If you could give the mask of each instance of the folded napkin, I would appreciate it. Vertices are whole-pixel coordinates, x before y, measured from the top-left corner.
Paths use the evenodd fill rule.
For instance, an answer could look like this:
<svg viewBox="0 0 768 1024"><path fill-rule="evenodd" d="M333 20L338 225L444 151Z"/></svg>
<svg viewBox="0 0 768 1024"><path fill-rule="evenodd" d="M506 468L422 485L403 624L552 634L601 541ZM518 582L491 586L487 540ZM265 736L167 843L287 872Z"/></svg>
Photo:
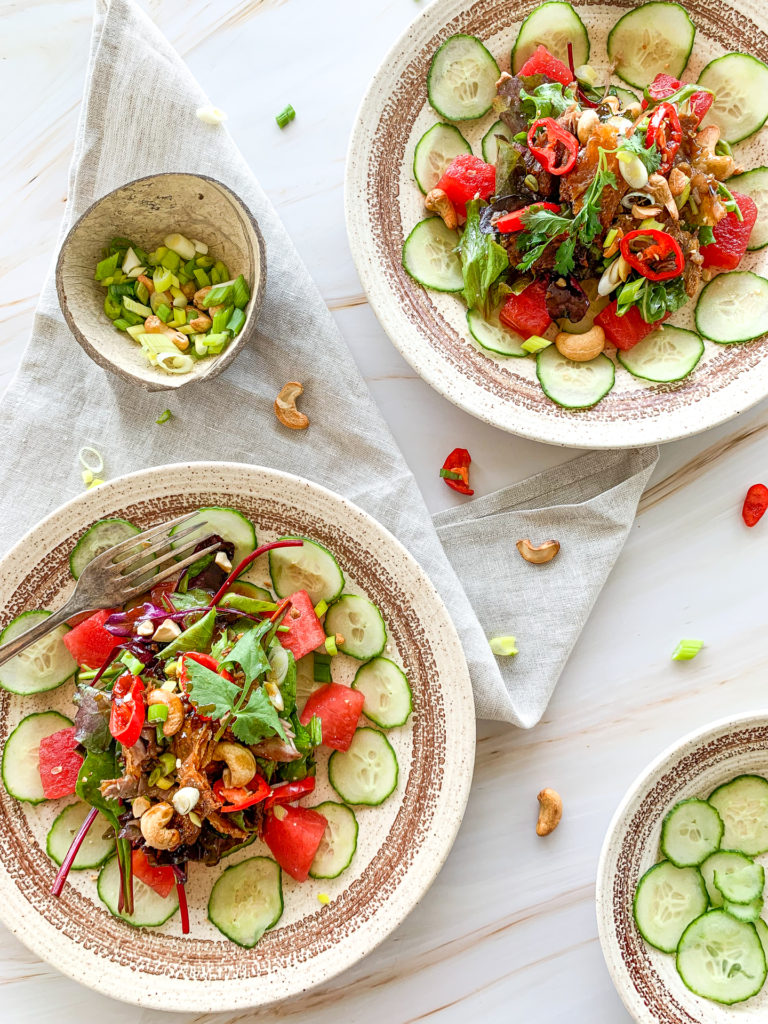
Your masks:
<svg viewBox="0 0 768 1024"><path fill-rule="evenodd" d="M347 496L383 523L411 550L444 598L461 637L473 680L477 714L530 727L541 717L567 656L622 546L656 456L655 450L589 455L542 476L437 515L434 526L416 484L373 401L327 309L270 204L224 128L201 123L194 111L207 100L191 73L146 15L129 0L97 0L88 76L72 164L63 234L94 200L130 179L165 171L190 171L220 179L241 196L257 218L267 245L267 287L257 337L219 377L158 398L98 368L72 339L58 305L52 276L46 281L23 363L0 408L2 487L0 536L6 548L37 521L82 488L73 457L84 443L96 444L104 454L110 476L177 461L223 460L266 465L308 477ZM273 397L290 378L305 384L302 406L312 424L299 435L280 426L272 412ZM515 552L515 540L530 535L536 541L555 536L562 544L561 554L546 566L530 566ZM488 647L488 636L513 633L521 654L498 662ZM144 97L163 95L165 116L157 118ZM176 417L159 428L153 422L166 403Z"/></svg>

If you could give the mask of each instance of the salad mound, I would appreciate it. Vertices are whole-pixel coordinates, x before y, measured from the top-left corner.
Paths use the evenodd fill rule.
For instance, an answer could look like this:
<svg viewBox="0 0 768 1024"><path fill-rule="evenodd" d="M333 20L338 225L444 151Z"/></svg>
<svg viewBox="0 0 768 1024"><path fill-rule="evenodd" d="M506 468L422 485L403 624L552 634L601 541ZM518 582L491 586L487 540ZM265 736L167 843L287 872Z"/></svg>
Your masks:
<svg viewBox="0 0 768 1024"><path fill-rule="evenodd" d="M471 335L482 348L499 357L537 356L537 375L547 396L571 410L591 407L613 388L615 363L642 380L667 383L685 378L705 352L701 336L664 323L697 295L697 334L724 345L763 335L768 308L768 280L736 271L748 249L764 243L768 214L765 168L745 173L727 138L741 139L761 125L768 111L766 96L738 93L737 87L751 76L756 89L768 82L768 68L748 55L732 54L707 66L697 85L681 79L696 30L677 4L650 3L623 16L609 42L614 69L643 88L642 96L604 80L590 64L575 65L574 54L589 55L587 32L570 4L552 2L537 9L524 21L513 52L514 73L499 72L490 96L487 83L497 63L480 41L465 35L448 38L434 57L428 84L431 105L453 121L483 118L489 101L496 121L485 131L479 157L454 124L433 125L416 146L414 173L431 217L418 223L404 244L404 269L426 287L462 294ZM658 50L648 51L643 41L650 31ZM719 288L700 289L718 273ZM549 38L556 55L538 41ZM543 21L554 19L550 37Z"/></svg>

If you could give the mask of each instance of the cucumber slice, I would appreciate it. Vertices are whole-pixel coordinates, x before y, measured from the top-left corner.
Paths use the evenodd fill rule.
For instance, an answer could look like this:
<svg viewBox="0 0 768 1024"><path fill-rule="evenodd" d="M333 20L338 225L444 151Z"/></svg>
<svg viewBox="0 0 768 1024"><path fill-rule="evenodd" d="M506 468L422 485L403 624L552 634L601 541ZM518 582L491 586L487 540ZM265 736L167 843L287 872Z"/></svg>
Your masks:
<svg viewBox="0 0 768 1024"><path fill-rule="evenodd" d="M613 85L610 85L609 93L616 95L621 102L621 109L624 110L632 104L640 102L639 97L632 91L628 89Z"/></svg>
<svg viewBox="0 0 768 1024"><path fill-rule="evenodd" d="M655 382L672 382L680 380L690 374L700 360L705 348L704 344L700 337L693 332L676 327L665 325L653 331L628 351L617 350L618 360L633 376Z"/></svg>
<svg viewBox="0 0 768 1024"><path fill-rule="evenodd" d="M458 254L459 234L456 230L449 229L440 217L430 217L418 223L413 229L403 245L402 264L407 273L423 286L442 292L460 292L463 287L463 278L460 258Z"/></svg>
<svg viewBox="0 0 768 1024"><path fill-rule="evenodd" d="M748 904L734 903L724 900L723 909L738 920L749 923L753 923L758 920L764 909L764 898L760 896Z"/></svg>
<svg viewBox="0 0 768 1024"><path fill-rule="evenodd" d="M568 65L568 43L572 43L573 49L574 66L578 66L588 62L590 47L589 37L583 23L571 4L554 0L537 6L528 17L523 21L512 51L512 70L516 74L539 45L543 45L556 57Z"/></svg>
<svg viewBox="0 0 768 1024"><path fill-rule="evenodd" d="M266 857L254 857L227 868L218 878L211 891L208 906L208 918L222 933L239 945L248 948L255 946L266 930L272 929L283 913L281 870L276 861Z"/></svg>
<svg viewBox="0 0 768 1024"><path fill-rule="evenodd" d="M654 947L665 952L674 952L683 933L689 924L706 910L708 903L706 889L700 872L694 867L678 868L666 860L655 865L644 874L638 883L633 905L634 918L641 936Z"/></svg>
<svg viewBox="0 0 768 1024"><path fill-rule="evenodd" d="M486 133L483 137L481 147L483 160L487 163L495 165L498 155L497 151L498 147L496 136L500 135L510 142L510 133L508 129L501 120L497 120Z"/></svg>
<svg viewBox="0 0 768 1024"><path fill-rule="evenodd" d="M268 602L274 602L273 595L267 590L263 588L244 580L238 580L230 585L228 593L237 594L253 600Z"/></svg>
<svg viewBox="0 0 768 1024"><path fill-rule="evenodd" d="M723 910L713 910L703 915L689 925L680 940L676 961L677 969L685 985L697 995L720 1003L731 1004L743 1001L759 992L766 978L766 959L756 931L753 925L736 920Z"/></svg>
<svg viewBox="0 0 768 1024"><path fill-rule="evenodd" d="M467 311L467 320L470 332L475 341L483 348L497 355L516 357L524 357L529 354L522 348L524 339L504 326L500 321L496 312L487 320L473 308Z"/></svg>
<svg viewBox="0 0 768 1024"><path fill-rule="evenodd" d="M741 53L729 53L710 62L699 75L698 83L716 93L714 101L703 121L703 125L716 124L721 130L722 137L728 142L734 144L748 138L760 129L768 117L768 66L753 56Z"/></svg>
<svg viewBox="0 0 768 1024"><path fill-rule="evenodd" d="M762 166L734 176L728 179L728 186L732 191L736 191L752 198L757 207L757 219L752 229L749 240L748 250L753 251L761 249L768 245L768 167Z"/></svg>
<svg viewBox="0 0 768 1024"><path fill-rule="evenodd" d="M402 726L410 716L412 709L412 694L407 678L401 669L389 659L382 657L376 657L358 669L351 687L363 693L365 698L363 713L378 726L386 729Z"/></svg>
<svg viewBox="0 0 768 1024"><path fill-rule="evenodd" d="M133 882L134 910L131 915L118 911L120 888L120 876L117 856L112 856L103 866L100 871L97 884L97 890L99 897L113 915L136 927L159 927L171 918L179 908L178 897L175 887L165 899L134 875Z"/></svg>
<svg viewBox="0 0 768 1024"><path fill-rule="evenodd" d="M77 833L91 810L91 806L83 802L77 802L65 807L55 820L48 834L46 847L48 855L57 865L61 865ZM71 868L77 870L99 867L114 852L115 846L114 832L106 818L102 814L98 814L80 847Z"/></svg>
<svg viewBox="0 0 768 1024"><path fill-rule="evenodd" d="M768 958L768 927L762 918L758 918L754 923L755 927L766 957Z"/></svg>
<svg viewBox="0 0 768 1024"><path fill-rule="evenodd" d="M432 125L417 143L414 155L413 168L414 177L420 190L426 194L434 188L453 159L460 154L471 154L471 147L456 126L443 123Z"/></svg>
<svg viewBox="0 0 768 1024"><path fill-rule="evenodd" d="M744 271L734 271L719 274L705 286L699 297L695 311L696 327L700 334L719 344L743 343L762 336L768 328L768 280L753 273Z"/></svg>
<svg viewBox="0 0 768 1024"><path fill-rule="evenodd" d="M300 539L304 541L303 546L271 550L269 554L269 568L274 590L278 597L285 598L299 590L306 590L315 606L322 600L329 604L341 595L345 582L344 576L336 560L329 550L318 543L305 538L291 535L280 539Z"/></svg>
<svg viewBox="0 0 768 1024"><path fill-rule="evenodd" d="M480 118L490 110L496 93L496 83L500 74L498 65L488 50L476 36L458 34L450 37L442 44L433 57L427 77L428 101L440 115L452 121L473 120Z"/></svg>
<svg viewBox="0 0 768 1024"><path fill-rule="evenodd" d="M77 542L70 555L69 560L71 574L77 581L88 563L101 554L118 544L141 532L140 528L124 519L117 518L96 521Z"/></svg>
<svg viewBox="0 0 768 1024"><path fill-rule="evenodd" d="M0 667L0 687L14 694L25 695L53 690L71 678L77 670L77 664L61 640L70 628L67 624L62 624ZM9 623L0 634L0 645L9 642L51 615L48 610L25 611Z"/></svg>
<svg viewBox="0 0 768 1024"><path fill-rule="evenodd" d="M575 362L567 359L560 354L553 344L538 353L536 363L536 372L543 390L548 397L557 404L570 409L580 409L592 407L608 394L614 385L615 377L615 368L613 362L603 354L588 362Z"/></svg>
<svg viewBox="0 0 768 1024"><path fill-rule="evenodd" d="M709 801L718 812L725 826L725 830L722 840L722 846L727 849L737 850L750 856L754 856L768 851L768 781L760 776L750 775L742 775L719 787L710 795Z"/></svg>
<svg viewBox="0 0 768 1024"><path fill-rule="evenodd" d="M311 877L318 879L328 879L338 877L350 864L357 847L358 825L354 812L348 807L333 801L326 801L313 809L326 818L327 826L309 872Z"/></svg>
<svg viewBox="0 0 768 1024"><path fill-rule="evenodd" d="M607 39L607 49L610 62L615 65L615 73L629 85L642 89L651 83L657 74L663 72L677 78L681 77L692 49L696 30L694 25L684 8L676 3L650 2L632 10L622 16L612 29Z"/></svg>
<svg viewBox="0 0 768 1024"><path fill-rule="evenodd" d="M212 532L228 542L234 544L233 566L237 565L244 557L256 548L257 539L255 528L249 519L236 510L224 507L205 507L200 509L197 515L173 528L170 535L187 530L197 522L206 523ZM185 538L183 542L170 543L173 548L180 543L187 543L190 538ZM199 531L201 540L205 535L202 529Z"/></svg>
<svg viewBox="0 0 768 1024"><path fill-rule="evenodd" d="M328 777L331 785L344 802L351 804L374 806L382 803L396 789L399 770L395 751L382 733L369 727L358 728L347 751L334 751L328 762Z"/></svg>
<svg viewBox="0 0 768 1024"><path fill-rule="evenodd" d="M712 805L703 800L692 798L680 802L672 808L663 821L660 844L662 855L677 867L697 866L718 849L724 830L724 826L717 812Z"/></svg>
<svg viewBox="0 0 768 1024"><path fill-rule="evenodd" d="M338 650L358 660L368 660L381 654L386 643L387 637L384 621L378 608L367 599L356 595L344 595L327 611L324 623L326 635L340 634L344 639L340 644L337 640Z"/></svg>
<svg viewBox="0 0 768 1024"><path fill-rule="evenodd" d="M55 711L47 711L27 715L8 737L3 751L1 770L3 783L8 793L17 800L35 804L46 801L39 772L39 746L42 739L64 728L71 727L73 723L70 719Z"/></svg>
<svg viewBox="0 0 768 1024"><path fill-rule="evenodd" d="M750 904L757 900L762 900L762 896L765 882L765 874L763 866L759 864L754 863L744 866L735 871L727 871L714 870L714 884L720 890L726 904Z"/></svg>
<svg viewBox="0 0 768 1024"><path fill-rule="evenodd" d="M716 872L722 874L731 872L735 873L752 864L751 858L737 851L721 850L709 856L699 867L706 886L710 903L714 907L722 906L724 901L720 889L715 885L714 876Z"/></svg>

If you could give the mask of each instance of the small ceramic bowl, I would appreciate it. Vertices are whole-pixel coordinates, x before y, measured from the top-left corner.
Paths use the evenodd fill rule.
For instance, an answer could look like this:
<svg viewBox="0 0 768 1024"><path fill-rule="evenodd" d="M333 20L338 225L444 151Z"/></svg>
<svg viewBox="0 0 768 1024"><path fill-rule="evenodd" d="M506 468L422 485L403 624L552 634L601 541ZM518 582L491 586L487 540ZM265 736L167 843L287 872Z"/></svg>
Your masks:
<svg viewBox="0 0 768 1024"><path fill-rule="evenodd" d="M259 227L243 201L224 184L207 176L185 173L165 173L136 179L96 200L74 224L63 243L56 266L56 285L60 307L76 340L98 365L150 391L176 389L190 382L212 377L228 366L254 333L264 293L266 278L265 247ZM126 333L116 330L103 311L105 289L93 279L96 265L103 256L103 247L115 236L127 236L146 249L154 249L173 231L208 244L210 254L223 261L233 275L244 274L252 294L246 310L246 321L240 333L220 355L198 360L189 374L170 374L150 364L139 346Z"/></svg>

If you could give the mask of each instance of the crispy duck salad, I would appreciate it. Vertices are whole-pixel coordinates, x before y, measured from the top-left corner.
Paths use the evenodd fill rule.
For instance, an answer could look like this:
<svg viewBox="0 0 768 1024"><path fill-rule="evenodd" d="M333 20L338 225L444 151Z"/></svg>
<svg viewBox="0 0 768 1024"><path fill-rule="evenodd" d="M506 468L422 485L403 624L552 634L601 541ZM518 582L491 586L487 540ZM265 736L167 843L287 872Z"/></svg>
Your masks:
<svg viewBox="0 0 768 1024"><path fill-rule="evenodd" d="M200 509L201 521L217 532L218 552L204 554L175 580L148 586L145 598L129 607L97 612L72 627L53 632L3 668L0 686L22 695L56 688L76 674L74 723L55 710L27 715L12 733L3 751L2 779L12 797L34 803L76 795L81 801L67 806L56 819L48 837L48 853L60 867L52 892L59 896L71 868L100 867L98 894L112 913L135 925L161 925L180 908L183 932L189 929L183 885L190 863L211 865L259 840L269 855L241 859L217 877L207 910L212 923L234 941L250 947L279 919L283 906L281 870L298 881L336 878L352 862L359 827L351 805L379 805L396 789L398 758L383 731L405 724L411 712L411 691L402 670L383 654L388 637L380 611L363 596L345 592L345 578L331 551L304 537L286 537L257 548L254 525L235 509ZM139 531L129 521L115 519L96 522L77 543L69 563L76 579L91 558ZM307 808L296 803L315 792L321 747L333 752L320 758L337 798ZM247 582L242 576L261 555L268 555L259 583ZM32 625L29 611L3 630L4 641ZM352 685L338 683L339 670ZM376 728L360 723L363 714Z"/></svg>
<svg viewBox="0 0 768 1024"><path fill-rule="evenodd" d="M734 53L709 64L695 85L656 68L674 69L682 76L693 42L695 28L679 4L649 3L624 15L608 39L612 67L641 94L613 85L586 62L590 45L583 25L570 4L554 2L538 7L522 25L513 53L513 73L499 71L495 60L478 39L464 35L449 37L434 57L428 81L430 104L451 121L496 117L481 139L482 159L453 124L435 124L417 144L413 171L431 216L417 224L403 246L403 266L426 287L461 294L468 307L468 327L477 344L497 356L536 356L538 377L547 395L565 408L591 407L613 388L615 369L606 349L635 376L656 382L678 381L692 371L704 352L702 336L725 345L761 336L768 311L768 282L752 273L720 274L701 294L696 313L697 333L661 324L692 299L717 271L735 271L748 249L768 243L768 168L743 173L729 143L754 132L768 116L768 68L750 56ZM549 40L555 55L538 40ZM650 32L656 48L644 42Z"/></svg>

